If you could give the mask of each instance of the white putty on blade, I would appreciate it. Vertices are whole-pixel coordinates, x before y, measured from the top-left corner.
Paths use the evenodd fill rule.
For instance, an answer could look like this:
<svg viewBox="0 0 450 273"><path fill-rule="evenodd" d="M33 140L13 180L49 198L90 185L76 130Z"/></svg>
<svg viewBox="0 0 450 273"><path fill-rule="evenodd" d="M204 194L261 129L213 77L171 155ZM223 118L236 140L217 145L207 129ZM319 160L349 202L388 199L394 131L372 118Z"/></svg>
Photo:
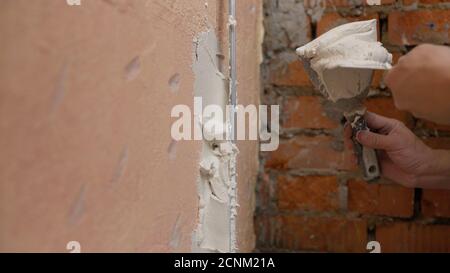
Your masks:
<svg viewBox="0 0 450 273"><path fill-rule="evenodd" d="M349 23L337 27L327 32L304 46L298 48L296 52L301 59L309 61L310 68L316 72L318 79L312 79L314 84L317 86L326 98L334 102L340 99L354 98L363 92L370 83L374 69L391 69L392 55L377 40L377 27L376 20L368 20Z"/></svg>
<svg viewBox="0 0 450 273"><path fill-rule="evenodd" d="M236 176L236 155L238 151L235 145L225 138L228 126L225 122L223 117L215 116L210 117L204 116L200 113L195 113L195 124L203 134L202 151L200 156L198 186L199 204L199 223L194 235L193 246L193 251L200 252L210 251L215 252L227 252L235 250L235 235L231 224L235 224L234 219L237 205L235 202L236 198L231 179ZM199 109L213 105L226 109L228 98L227 88L224 77L218 68L218 41L213 29L200 34L194 41L195 45L193 68L195 76L194 90L196 98L201 98Z"/></svg>
<svg viewBox="0 0 450 273"><path fill-rule="evenodd" d="M350 23L339 26L327 32L311 42L301 47L296 50L315 88L319 90L327 99L333 102L334 107L340 111L352 126L354 133L361 130L369 130L363 117L366 110L363 104L363 100L368 94L373 75L373 69L391 69L392 55L377 40L377 20L370 20ZM380 176L380 169L375 150L363 146L354 140L355 150L366 180L371 181L377 180Z"/></svg>

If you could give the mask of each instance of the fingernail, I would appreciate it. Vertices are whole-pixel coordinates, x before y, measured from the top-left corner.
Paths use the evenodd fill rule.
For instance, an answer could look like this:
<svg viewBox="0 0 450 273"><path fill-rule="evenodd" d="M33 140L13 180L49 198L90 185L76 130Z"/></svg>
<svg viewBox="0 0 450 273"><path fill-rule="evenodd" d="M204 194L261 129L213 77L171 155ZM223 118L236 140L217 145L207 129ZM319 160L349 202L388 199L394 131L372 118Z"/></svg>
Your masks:
<svg viewBox="0 0 450 273"><path fill-rule="evenodd" d="M357 142L361 142L364 138L365 136L365 133L362 129L360 132L359 130L356 134L356 139L359 141Z"/></svg>

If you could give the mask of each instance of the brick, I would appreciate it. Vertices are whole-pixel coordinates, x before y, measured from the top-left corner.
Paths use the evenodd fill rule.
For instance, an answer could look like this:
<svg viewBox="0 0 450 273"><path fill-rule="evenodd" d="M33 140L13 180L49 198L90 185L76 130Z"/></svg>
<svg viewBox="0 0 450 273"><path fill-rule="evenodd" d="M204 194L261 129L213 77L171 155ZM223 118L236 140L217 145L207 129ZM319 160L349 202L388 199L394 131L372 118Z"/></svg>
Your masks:
<svg viewBox="0 0 450 273"><path fill-rule="evenodd" d="M290 62L284 65L278 65L275 69L271 69L270 73L270 82L275 85L280 86L287 86L289 87L294 86L298 86L302 87L313 86L309 79L309 77L303 67L302 63L298 59Z"/></svg>
<svg viewBox="0 0 450 273"><path fill-rule="evenodd" d="M337 127L339 123L327 117L324 111L323 107L321 103L321 97L315 96L302 96L298 97L287 97L287 98L283 106L282 128L309 128L318 129L322 128L329 129L333 129Z"/></svg>
<svg viewBox="0 0 450 273"><path fill-rule="evenodd" d="M417 223L399 222L395 222L393 223L376 225L376 240L380 242L381 246L381 252L450 252L450 226L446 225L426 225Z"/></svg>
<svg viewBox="0 0 450 273"><path fill-rule="evenodd" d="M424 120L422 121L424 123L422 124L423 128L429 129L430 130L445 131L450 132L450 125L445 125L439 124L432 122Z"/></svg>
<svg viewBox="0 0 450 273"><path fill-rule="evenodd" d="M379 17L377 13L373 13L362 16L356 17L344 17L339 14L335 12L333 13L328 13L324 15L318 23L317 26L317 34L318 36L324 33L333 28L343 24L356 21L360 21L374 19L379 19ZM378 31L378 40L380 36L379 30Z"/></svg>
<svg viewBox="0 0 450 273"><path fill-rule="evenodd" d="M423 215L429 217L445 217L450 218L450 190L423 190L422 197L421 206Z"/></svg>
<svg viewBox="0 0 450 273"><path fill-rule="evenodd" d="M407 188L391 184L369 184L364 181L352 180L348 182L348 209L351 211L358 212L364 214L379 215L399 217L409 217L413 215L414 199L414 190Z"/></svg>
<svg viewBox="0 0 450 273"><path fill-rule="evenodd" d="M403 4L406 5L410 5L415 3L426 4L433 4L446 3L449 1L447 0L403 0Z"/></svg>
<svg viewBox="0 0 450 273"><path fill-rule="evenodd" d="M281 210L286 210L290 211L294 210L313 211L334 211L339 209L339 185L336 177L332 176L311 176L291 177L280 175L277 180L277 192L278 208Z"/></svg>
<svg viewBox="0 0 450 273"><path fill-rule="evenodd" d="M391 54L393 55L393 59L392 61L394 65L398 63L399 58L403 56L403 54L399 52L392 52Z"/></svg>
<svg viewBox="0 0 450 273"><path fill-rule="evenodd" d="M450 150L450 137L430 137L423 140L429 146L434 149L445 149Z"/></svg>
<svg viewBox="0 0 450 273"><path fill-rule="evenodd" d="M383 70L375 70L374 72L372 81L371 86L375 88L381 87L380 86L383 78L384 72Z"/></svg>
<svg viewBox="0 0 450 273"><path fill-rule="evenodd" d="M450 42L450 26L449 28L450 20L450 10L419 10L417 11L390 11L388 19L388 34L389 42L394 45L416 45L422 43L429 43L442 44Z"/></svg>
<svg viewBox="0 0 450 273"><path fill-rule="evenodd" d="M305 168L310 169L353 170L357 167L352 160L353 151L347 149L343 149L343 144L339 141L330 136L320 135L316 136L299 136L281 142L277 150L269 153L265 165L266 168L281 169L287 170L292 169L300 169Z"/></svg>
<svg viewBox="0 0 450 273"><path fill-rule="evenodd" d="M336 7L345 7L364 6L370 6L369 2L371 2L372 1L365 0L361 0L357 1L353 0L327 0L327 6ZM380 0L380 5L387 5L395 3L395 0Z"/></svg>
<svg viewBox="0 0 450 273"><path fill-rule="evenodd" d="M394 102L392 98L384 97L377 97L375 98L371 98L367 99L364 103L368 110L370 111L387 117L396 119L402 121L407 127L412 128L414 123L412 116L407 112L398 110L395 106Z"/></svg>
<svg viewBox="0 0 450 273"><path fill-rule="evenodd" d="M395 0L380 0L380 5L388 5L393 4L397 1ZM368 5L367 3L369 2L367 0L364 2Z"/></svg>
<svg viewBox="0 0 450 273"><path fill-rule="evenodd" d="M366 252L365 248L367 243L367 224L365 220L359 219L349 219L342 217L326 217L298 216L284 215L277 217L276 223L273 227L272 233L274 238L274 242L273 247L280 249L299 251L313 251L336 252Z"/></svg>
<svg viewBox="0 0 450 273"><path fill-rule="evenodd" d="M269 51L277 51L284 50L288 48L295 49L295 48L305 44L311 40L311 31L310 18L307 14L303 6L303 1L291 0L284 0L282 1L264 1L264 10L265 14L264 19L264 32L265 36L264 41L264 47Z"/></svg>

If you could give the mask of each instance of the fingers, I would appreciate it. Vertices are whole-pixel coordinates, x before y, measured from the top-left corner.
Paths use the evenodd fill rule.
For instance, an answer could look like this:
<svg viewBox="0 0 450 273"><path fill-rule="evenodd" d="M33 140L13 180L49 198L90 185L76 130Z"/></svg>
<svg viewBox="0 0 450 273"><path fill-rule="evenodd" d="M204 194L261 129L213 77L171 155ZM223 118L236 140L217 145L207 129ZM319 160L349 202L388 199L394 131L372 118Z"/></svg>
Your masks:
<svg viewBox="0 0 450 273"><path fill-rule="evenodd" d="M397 122L396 120L381 116L377 114L370 112L366 112L365 116L364 117L367 123L369 128L377 130L382 130L388 133L397 126Z"/></svg>
<svg viewBox="0 0 450 273"><path fill-rule="evenodd" d="M380 153L378 158L379 158L381 170L382 170L382 175L386 178L406 187L414 187L415 185L414 176L401 170L385 153Z"/></svg>
<svg viewBox="0 0 450 273"><path fill-rule="evenodd" d="M354 144L352 140L352 130L351 125L347 123L344 127L344 137L343 141L344 143L344 147L346 151L350 151L352 152L344 153L344 155L346 158L345 160L350 163L350 164L355 166L358 164L358 160L354 152Z"/></svg>
<svg viewBox="0 0 450 273"><path fill-rule="evenodd" d="M387 135L383 135L371 132L367 130L362 130L364 131L359 131L356 136L357 139L359 143L360 143L364 146L375 149L390 150L395 148L395 139L391 136Z"/></svg>

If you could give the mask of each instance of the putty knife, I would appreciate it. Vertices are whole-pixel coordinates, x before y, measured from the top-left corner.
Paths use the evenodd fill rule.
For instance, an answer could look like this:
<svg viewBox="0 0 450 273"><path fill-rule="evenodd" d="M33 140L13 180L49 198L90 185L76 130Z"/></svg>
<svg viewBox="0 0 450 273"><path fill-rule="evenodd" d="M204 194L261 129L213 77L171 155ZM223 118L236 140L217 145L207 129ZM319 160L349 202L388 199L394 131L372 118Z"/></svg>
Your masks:
<svg viewBox="0 0 450 273"><path fill-rule="evenodd" d="M365 180L370 181L378 180L381 172L378 162L376 151L361 145L355 139L357 132L369 129L363 117L366 109L363 105L363 101L367 96L372 79L374 69L391 69L392 55L377 41L376 20L370 20L351 23L339 26L324 34L296 51L306 70L314 87L319 90L324 97L331 101L334 108L340 111L351 125L353 130L353 141L359 164L363 171Z"/></svg>

